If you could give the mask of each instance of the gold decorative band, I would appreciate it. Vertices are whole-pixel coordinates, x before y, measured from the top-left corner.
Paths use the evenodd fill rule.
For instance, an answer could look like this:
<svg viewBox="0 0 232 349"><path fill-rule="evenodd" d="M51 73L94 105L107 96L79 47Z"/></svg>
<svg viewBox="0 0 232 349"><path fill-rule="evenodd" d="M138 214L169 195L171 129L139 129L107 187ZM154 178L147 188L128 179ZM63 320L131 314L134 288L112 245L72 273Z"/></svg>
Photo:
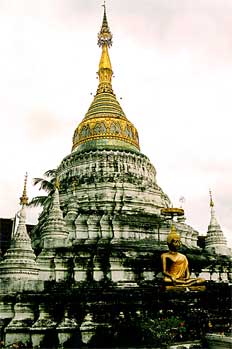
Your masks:
<svg viewBox="0 0 232 349"><path fill-rule="evenodd" d="M139 144L138 133L136 129L132 123L126 119L121 119L112 117L106 118L102 117L97 117L82 121L75 131L73 138L73 149L79 145L90 140L95 140L105 138L107 139L112 138L121 140L134 145L139 150Z"/></svg>
<svg viewBox="0 0 232 349"><path fill-rule="evenodd" d="M161 209L161 213L162 215L171 216L180 216L184 215L184 210L181 208L176 208L170 207L168 208L163 208Z"/></svg>

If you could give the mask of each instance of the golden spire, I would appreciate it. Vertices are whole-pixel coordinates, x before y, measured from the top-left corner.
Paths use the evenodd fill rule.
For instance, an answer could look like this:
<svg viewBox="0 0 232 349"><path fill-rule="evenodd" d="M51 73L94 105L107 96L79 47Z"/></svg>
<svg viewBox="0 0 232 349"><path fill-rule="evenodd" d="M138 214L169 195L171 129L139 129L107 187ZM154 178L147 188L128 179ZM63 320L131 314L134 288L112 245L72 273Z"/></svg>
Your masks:
<svg viewBox="0 0 232 349"><path fill-rule="evenodd" d="M214 205L214 203L212 197L212 193L211 189L209 189L210 199L210 207L213 207Z"/></svg>
<svg viewBox="0 0 232 349"><path fill-rule="evenodd" d="M106 13L106 9L105 2L103 6L104 8L104 12L102 26L100 31L98 34L98 43L99 47L102 47L102 52L99 64L98 77L99 75L99 86L97 92L98 93L107 92L105 91L113 93L111 82L113 73L110 59L109 55L108 48L112 46L112 35L109 28Z"/></svg>
<svg viewBox="0 0 232 349"><path fill-rule="evenodd" d="M99 78L99 85L103 83L107 83L111 85L111 82L113 73L109 55L108 51L107 44L104 44L102 48L102 53L101 58L99 64L99 68L98 72Z"/></svg>
<svg viewBox="0 0 232 349"><path fill-rule="evenodd" d="M28 173L26 172L24 181L24 185L22 197L20 197L20 204L23 205L27 205L28 203L28 199L26 190L27 182Z"/></svg>
<svg viewBox="0 0 232 349"><path fill-rule="evenodd" d="M102 49L98 70L99 82L96 94L83 120L77 127L74 133L72 151L81 151L95 149L103 149L108 148L129 150L137 152L139 151L139 142L138 133L135 127L126 117L113 91L112 84L112 77L113 73L110 59L108 49L112 44L112 35L110 31L107 19L105 1L103 7L104 9L102 25L99 33L98 34L98 44Z"/></svg>

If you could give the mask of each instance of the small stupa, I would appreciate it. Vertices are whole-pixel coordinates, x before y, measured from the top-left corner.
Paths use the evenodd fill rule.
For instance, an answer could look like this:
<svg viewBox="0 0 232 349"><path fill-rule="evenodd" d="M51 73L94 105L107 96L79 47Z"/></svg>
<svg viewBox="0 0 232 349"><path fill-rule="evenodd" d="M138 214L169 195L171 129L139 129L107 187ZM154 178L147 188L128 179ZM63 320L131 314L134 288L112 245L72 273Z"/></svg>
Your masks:
<svg viewBox="0 0 232 349"><path fill-rule="evenodd" d="M41 242L42 250L38 256L36 261L37 261L40 270L39 273L39 279L46 280L55 280L55 260L56 262L56 273L58 276L58 269L60 269L58 266L58 260L59 259L55 258L56 252L56 248L63 247L66 245L67 238L68 236L68 232L66 228L66 224L63 217L63 213L60 207L59 190L59 182L56 178L55 185L55 189L52 197L52 201L50 209L49 209L47 218L41 229ZM60 272L63 273L63 263L61 260L61 265L62 265Z"/></svg>
<svg viewBox="0 0 232 349"><path fill-rule="evenodd" d="M206 238L205 243L205 248L208 252L215 253L221 255L229 255L231 252L227 245L227 242L220 225L217 220L211 190L209 191L210 197L210 202L211 216Z"/></svg>
<svg viewBox="0 0 232 349"><path fill-rule="evenodd" d="M46 243L51 247L59 245L59 243L63 244L65 239L67 239L68 233L66 229L65 222L63 217L63 213L60 207L59 190L59 182L60 181L56 180L55 185L55 189L52 200L52 204L50 209L46 220L43 226L41 233L41 240L44 241L45 246L43 247L47 247Z"/></svg>
<svg viewBox="0 0 232 349"><path fill-rule="evenodd" d="M0 265L0 278L20 279L35 280L38 278L38 267L35 261L36 257L32 248L31 240L27 232L26 223L26 207L28 203L28 200L26 188L27 184L27 173L24 182L24 187L22 196L20 199L21 208L19 212L19 222L15 233L12 237L9 249L6 252Z"/></svg>

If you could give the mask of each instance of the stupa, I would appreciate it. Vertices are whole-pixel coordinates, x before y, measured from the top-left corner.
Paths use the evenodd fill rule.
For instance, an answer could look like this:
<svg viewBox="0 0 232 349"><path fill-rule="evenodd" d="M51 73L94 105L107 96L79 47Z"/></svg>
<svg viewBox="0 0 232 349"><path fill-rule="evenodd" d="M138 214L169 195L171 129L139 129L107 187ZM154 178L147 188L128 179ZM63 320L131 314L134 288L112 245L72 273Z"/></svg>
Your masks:
<svg viewBox="0 0 232 349"><path fill-rule="evenodd" d="M227 245L227 242L220 225L217 220L216 215L216 213L214 207L214 203L212 197L212 193L210 189L210 203L211 215L206 238L205 243L205 247L207 251L213 252L220 255L230 255L231 252Z"/></svg>
<svg viewBox="0 0 232 349"><path fill-rule="evenodd" d="M209 300L209 294L185 293L180 296L166 294L160 275L162 270L160 255L167 249L166 242L172 223L180 234L184 251L189 253L188 257L194 278L203 272L210 274L210 267L213 262L214 272L219 274L216 255L217 250L207 252L207 257L202 256L202 250L198 245L198 232L186 223L182 208L174 208L169 198L156 182L156 170L149 160L140 150L138 133L135 126L128 120L117 99L112 87L112 78L113 72L109 54L112 41L104 4L103 22L98 37L101 54L98 72L99 82L95 96L85 116L75 129L71 153L65 157L55 171L56 183L53 191L49 196L51 204L45 207L30 239L25 229L25 213L27 198L25 188L22 203L22 207L18 229L10 247L0 264L1 280L9 280L0 283L0 328L1 338L8 346L16 341L29 342L32 347L48 348L107 347L135 347L135 343L140 345L170 343L179 335L183 339L182 328L185 321L189 329L188 335L199 340L201 327L206 333L208 317L215 318ZM228 298L228 277L223 290L216 293L214 300L222 294ZM224 275L229 274L229 258L224 264ZM161 324L165 330L165 339L159 339ZM18 258L26 258L26 262L21 265ZM225 301L218 312L224 311ZM137 324L145 324L143 331ZM19 276L15 282L16 273Z"/></svg>
<svg viewBox="0 0 232 349"><path fill-rule="evenodd" d="M165 242L169 227L165 228L160 223L161 218L160 213L161 208L172 206L171 201L159 186L156 179L156 170L147 157L140 152L139 139L138 133L135 127L126 117L117 99L112 87L112 78L113 72L108 49L112 46L112 38L107 19L105 6L104 8L103 22L98 37L98 44L102 50L98 70L99 84L93 100L84 118L76 128L73 137L73 144L71 153L63 159L56 172L57 179L60 184L60 203L68 231L68 240L76 244L79 240L86 243L106 241L117 243L125 239L132 241L151 239ZM183 222L178 227L183 233L185 243L190 247L197 247L197 232Z"/></svg>
<svg viewBox="0 0 232 349"><path fill-rule="evenodd" d="M26 225L26 207L28 203L28 199L26 190L27 178L27 174L25 177L24 188L22 196L20 199L20 203L22 206L19 212L19 221L17 229L14 235L11 240L10 248L6 252L4 256L3 260L0 264L0 279L11 280L20 280L24 279L25 281L38 279L38 274L39 270L35 260L36 257L32 248L31 244L31 240L27 232Z"/></svg>

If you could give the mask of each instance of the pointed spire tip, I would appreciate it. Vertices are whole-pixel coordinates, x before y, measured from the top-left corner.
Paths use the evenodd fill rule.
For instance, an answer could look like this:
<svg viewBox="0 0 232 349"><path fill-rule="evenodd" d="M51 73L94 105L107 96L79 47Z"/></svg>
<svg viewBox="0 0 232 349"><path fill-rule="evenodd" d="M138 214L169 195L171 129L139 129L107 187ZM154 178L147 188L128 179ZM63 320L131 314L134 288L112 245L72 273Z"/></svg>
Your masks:
<svg viewBox="0 0 232 349"><path fill-rule="evenodd" d="M104 0L103 6L104 10L103 19L101 29L99 33L98 34L98 43L99 47L106 45L109 47L113 46L112 45L112 35L110 31L107 19L106 10L106 5Z"/></svg>
<svg viewBox="0 0 232 349"><path fill-rule="evenodd" d="M27 189L27 183L28 173L26 172L24 180L24 184L23 193L21 197L20 198L20 204L22 205L26 205L28 204Z"/></svg>
<svg viewBox="0 0 232 349"><path fill-rule="evenodd" d="M214 205L214 203L212 197L212 193L211 189L209 189L210 201L210 207L213 207Z"/></svg>

